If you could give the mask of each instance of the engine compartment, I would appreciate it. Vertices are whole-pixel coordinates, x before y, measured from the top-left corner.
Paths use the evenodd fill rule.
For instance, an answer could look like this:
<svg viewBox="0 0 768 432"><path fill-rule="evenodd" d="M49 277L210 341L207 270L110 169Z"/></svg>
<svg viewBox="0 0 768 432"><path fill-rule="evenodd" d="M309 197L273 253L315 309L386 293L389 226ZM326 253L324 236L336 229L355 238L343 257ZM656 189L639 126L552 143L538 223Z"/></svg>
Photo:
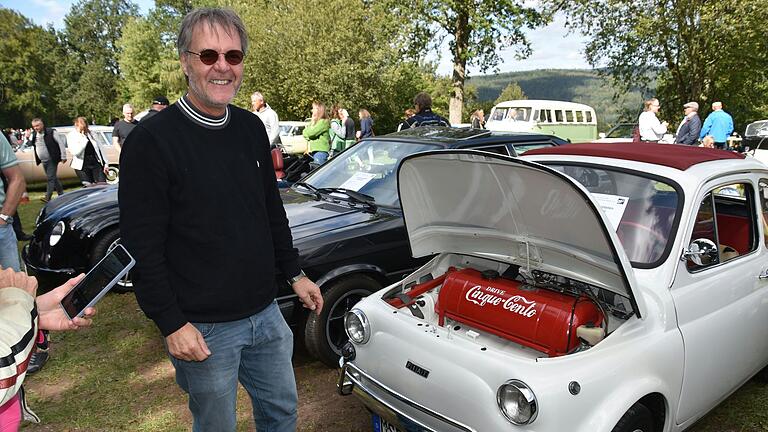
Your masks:
<svg viewBox="0 0 768 432"><path fill-rule="evenodd" d="M634 314L628 299L611 292L574 279L548 272L521 268L517 266L469 256L448 254L439 256L383 295L382 299L395 308L408 310L414 317L436 327L459 329L465 327L464 334L473 339L481 335L491 336L549 357L568 355L588 349L597 344Z"/></svg>

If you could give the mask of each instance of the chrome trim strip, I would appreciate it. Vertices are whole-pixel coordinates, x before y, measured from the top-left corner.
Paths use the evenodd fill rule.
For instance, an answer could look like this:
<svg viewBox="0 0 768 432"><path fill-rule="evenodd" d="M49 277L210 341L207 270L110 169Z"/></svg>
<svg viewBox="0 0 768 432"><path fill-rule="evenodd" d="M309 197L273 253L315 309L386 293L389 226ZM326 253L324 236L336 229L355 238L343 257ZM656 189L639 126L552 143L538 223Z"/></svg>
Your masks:
<svg viewBox="0 0 768 432"><path fill-rule="evenodd" d="M342 369L340 383L346 378L363 391L373 399L400 415L414 422L429 431L438 432L425 425L394 407L389 403L376 396L373 392L352 375L348 373L348 369L352 369L382 389L389 395L403 403L451 426L466 432L477 432L476 430L413 401L388 387L372 377L350 362L344 364Z"/></svg>

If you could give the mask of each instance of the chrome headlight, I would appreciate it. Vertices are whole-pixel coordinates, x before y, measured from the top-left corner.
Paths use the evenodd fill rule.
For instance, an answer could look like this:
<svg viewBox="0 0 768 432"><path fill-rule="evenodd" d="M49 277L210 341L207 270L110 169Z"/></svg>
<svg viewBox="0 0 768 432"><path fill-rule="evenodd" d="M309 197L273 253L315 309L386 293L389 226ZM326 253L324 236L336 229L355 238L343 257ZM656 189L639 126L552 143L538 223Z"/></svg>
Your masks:
<svg viewBox="0 0 768 432"><path fill-rule="evenodd" d="M369 322L365 314L359 309L353 309L345 314L344 321L345 330L351 341L357 344L363 344L367 343L370 337L370 327Z"/></svg>
<svg viewBox="0 0 768 432"><path fill-rule="evenodd" d="M65 225L64 221L60 221L52 228L49 238L49 242L50 246L55 246L60 240L66 229L66 225Z"/></svg>
<svg viewBox="0 0 768 432"><path fill-rule="evenodd" d="M511 380L500 386L497 392L497 402L500 410L506 419L510 422L516 425L523 425L531 423L535 420L538 413L538 406L535 395L526 384L518 380Z"/></svg>

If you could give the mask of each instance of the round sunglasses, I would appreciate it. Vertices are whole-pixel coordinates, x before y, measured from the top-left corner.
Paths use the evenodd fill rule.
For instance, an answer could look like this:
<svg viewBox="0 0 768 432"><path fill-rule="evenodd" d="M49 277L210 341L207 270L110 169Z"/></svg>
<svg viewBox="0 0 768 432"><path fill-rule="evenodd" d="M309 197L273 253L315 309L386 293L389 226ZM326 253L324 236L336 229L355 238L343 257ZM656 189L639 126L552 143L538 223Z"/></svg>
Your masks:
<svg viewBox="0 0 768 432"><path fill-rule="evenodd" d="M220 53L212 49L206 49L199 52L199 53L187 50L186 53L193 54L199 57L201 62L206 65L214 65L218 60L220 55L224 54L225 61L232 66L238 65L243 62L244 54L241 50L231 50L224 53Z"/></svg>

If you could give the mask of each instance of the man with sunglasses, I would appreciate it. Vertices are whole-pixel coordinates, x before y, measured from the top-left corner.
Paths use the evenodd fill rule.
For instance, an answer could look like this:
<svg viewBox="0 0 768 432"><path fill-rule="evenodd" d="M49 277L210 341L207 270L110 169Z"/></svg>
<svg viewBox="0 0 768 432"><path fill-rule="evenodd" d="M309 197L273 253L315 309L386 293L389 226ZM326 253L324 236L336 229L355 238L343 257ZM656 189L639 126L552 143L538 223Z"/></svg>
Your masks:
<svg viewBox="0 0 768 432"><path fill-rule="evenodd" d="M257 430L296 431L297 395L291 360L293 337L274 299L277 291L275 268L287 277L303 306L319 314L324 303L318 286L303 275L276 183L266 130L261 120L250 112L230 104L240 87L248 38L240 18L229 9L204 8L191 11L182 22L177 43L181 66L189 82L187 94L163 111L162 120L138 124L132 132L121 155L121 183L119 191L122 242L136 258L134 287L139 304L163 334L179 386L189 394L189 406L193 416L193 431L234 431L237 382L241 382L251 397Z"/></svg>

